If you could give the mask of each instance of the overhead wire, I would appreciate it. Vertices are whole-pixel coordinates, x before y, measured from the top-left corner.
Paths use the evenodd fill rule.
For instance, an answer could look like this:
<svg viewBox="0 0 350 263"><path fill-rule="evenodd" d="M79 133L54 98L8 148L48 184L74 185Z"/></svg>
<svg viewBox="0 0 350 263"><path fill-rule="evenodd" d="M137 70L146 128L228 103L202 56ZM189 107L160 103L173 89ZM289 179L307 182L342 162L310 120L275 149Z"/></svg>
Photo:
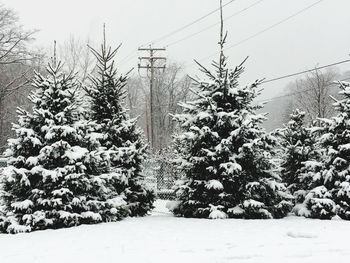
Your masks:
<svg viewBox="0 0 350 263"><path fill-rule="evenodd" d="M223 49L227 50L242 44L270 30L282 24L303 13L324 1L325 0L319 0L309 5L293 14L289 16L254 34L234 44ZM208 16L220 10L221 9L217 8L209 13L195 20L190 23L175 30L155 40L149 42L141 46L158 42L172 35L177 33L194 24L202 20ZM189 38L206 30L211 27L216 25L216 24L208 27L200 31L187 36L183 38L168 44L168 46L177 44L178 43L184 41ZM134 53L138 53L136 48L120 61L120 63L125 63L131 60ZM245 11L264 0L259 0L261 1L256 2L242 10L232 15L231 17L238 15L240 13ZM202 62L218 54L220 52L216 52L208 56L202 58L197 61ZM222 7L227 6L227 5L237 0L231 0Z"/></svg>
<svg viewBox="0 0 350 263"><path fill-rule="evenodd" d="M185 25L180 27L158 38L148 42L140 46L146 46L150 44L154 44L159 42L173 35L178 33L187 28L201 21L207 17L221 10L219 9L221 8L216 8L216 9L204 15ZM223 5L222 7L225 7L234 2L238 0L230 0L230 1Z"/></svg>
<svg viewBox="0 0 350 263"><path fill-rule="evenodd" d="M324 1L325 0L319 0L285 18L262 30L224 49L225 50L230 49L243 43L262 34L291 19L303 13ZM307 70L303 71L282 76L271 79L265 80L261 82L262 84L296 76L310 72L338 65L345 63L350 62L350 60L345 60ZM155 43L160 41L172 35L177 33L190 26L202 20L206 17L218 11L220 9L215 9L209 13L180 28L153 41L148 43ZM173 42L167 45L168 46L174 45L202 32L218 24L217 23L207 27L200 31L194 33L183 38ZM264 0L260 0L239 11L228 17L225 19L228 19L237 15L262 2ZM200 62L209 58L219 53L217 51L216 53L200 59ZM287 94L288 95L284 95L264 100L265 101L287 96L291 96ZM225 6L235 1L236 0L232 0L224 5ZM137 51L133 51L131 54L135 53ZM130 55L127 56L130 57Z"/></svg>
<svg viewBox="0 0 350 263"><path fill-rule="evenodd" d="M298 72L289 74L283 76L270 79L260 82L262 84L269 83L283 79L304 74L315 71L327 68L346 63L350 62L350 59L346 60L345 60L337 62L322 66L316 67L312 69ZM258 102L264 102L294 95L305 92L309 91L311 90L303 90L303 91L286 94L280 96L268 98L257 101ZM350 80L350 77L338 81L340 81L340 82L348 80ZM156 105L159 106L166 106L169 104L165 104L163 105Z"/></svg>
<svg viewBox="0 0 350 263"><path fill-rule="evenodd" d="M168 47L172 46L189 39L212 28L221 23L219 22L217 22L206 27L201 30L186 36L182 38L172 42L166 45L166 47ZM226 21L246 11L264 1L265 0L259 0L248 6L244 8L225 18L224 21Z"/></svg>
<svg viewBox="0 0 350 263"><path fill-rule="evenodd" d="M306 70L290 74L285 75L283 76L270 79L265 80L261 82L262 84L271 82L283 79L288 78L299 75L315 71L326 68L342 64L350 62L350 59L346 59L348 60L344 60L337 62L326 65L313 68L314 69Z"/></svg>
<svg viewBox="0 0 350 263"><path fill-rule="evenodd" d="M224 47L224 51L230 49L246 42L270 30L284 23L301 14L314 7L324 1L325 0L318 0L318 1L302 9L275 23L262 30L261 30L254 34L236 43L225 48ZM202 58L197 61L202 62L216 55L221 52L216 52L212 54Z"/></svg>
<svg viewBox="0 0 350 263"><path fill-rule="evenodd" d="M142 45L141 46L141 47L148 46L148 45L156 43L182 31L183 30L201 21L207 17L219 11L220 9L221 8L216 8L216 9L204 15L185 25L171 32L164 35L163 36L148 42ZM139 47L137 47L134 49L121 59L119 63L122 64L124 64L131 60L132 58L131 56L137 53L137 48ZM230 0L230 1L223 5L223 7L224 7L238 0Z"/></svg>
<svg viewBox="0 0 350 263"><path fill-rule="evenodd" d="M305 90L304 90L296 92L286 94L278 96L265 99L257 101L259 103L263 102L267 102L278 99L286 97L289 97L294 95L301 94L312 90L314 89L307 89ZM343 82L349 80L350 80L350 76L349 78L346 78L338 81ZM331 83L333 84L329 84L332 85L336 85L336 83Z"/></svg>

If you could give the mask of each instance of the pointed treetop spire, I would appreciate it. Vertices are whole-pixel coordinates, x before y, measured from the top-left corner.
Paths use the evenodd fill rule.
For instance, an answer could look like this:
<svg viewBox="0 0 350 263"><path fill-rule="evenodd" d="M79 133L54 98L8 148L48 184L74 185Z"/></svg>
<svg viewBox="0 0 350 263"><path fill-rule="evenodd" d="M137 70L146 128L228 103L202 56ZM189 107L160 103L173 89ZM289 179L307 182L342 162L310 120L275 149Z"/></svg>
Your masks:
<svg viewBox="0 0 350 263"><path fill-rule="evenodd" d="M103 44L105 48L106 46L106 25L104 22L103 27Z"/></svg>
<svg viewBox="0 0 350 263"><path fill-rule="evenodd" d="M223 9L222 0L220 0L220 42L219 40L220 50L219 67L219 69L220 73L223 68L225 63L225 56L223 52L224 50L224 46L226 39L227 35L227 31L224 35L224 24L223 13Z"/></svg>
<svg viewBox="0 0 350 263"><path fill-rule="evenodd" d="M53 53L52 64L53 62L53 67L56 67L57 65L57 61L56 46L56 40L54 40Z"/></svg>
<svg viewBox="0 0 350 263"><path fill-rule="evenodd" d="M224 43L223 42L223 26L224 28L223 19L223 11L222 4L222 0L220 0L220 22L221 22L220 26L221 24L220 29L220 44Z"/></svg>

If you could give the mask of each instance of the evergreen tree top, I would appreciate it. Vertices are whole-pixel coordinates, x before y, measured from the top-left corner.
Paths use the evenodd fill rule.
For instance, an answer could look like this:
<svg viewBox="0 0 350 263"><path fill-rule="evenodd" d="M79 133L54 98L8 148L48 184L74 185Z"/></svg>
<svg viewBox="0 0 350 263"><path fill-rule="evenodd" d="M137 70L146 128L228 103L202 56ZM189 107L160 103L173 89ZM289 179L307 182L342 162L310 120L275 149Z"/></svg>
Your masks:
<svg viewBox="0 0 350 263"><path fill-rule="evenodd" d="M294 144L299 140L302 135L302 134L306 132L306 128L304 125L304 119L306 114L305 112L298 109L295 109L290 115L290 119L287 124L284 124L284 128L280 129L277 129L277 133L278 135L283 137L285 143L289 143Z"/></svg>
<svg viewBox="0 0 350 263"><path fill-rule="evenodd" d="M338 100L333 97L330 97L336 102L333 104L338 113L337 116L333 117L330 119L325 118L321 119L321 126L320 130L322 130L323 134L320 138L320 143L325 146L332 145L336 148L339 143L347 143L350 137L350 120L349 122L350 116L350 83L346 82L339 82L339 88L341 89L339 93L342 97L342 98Z"/></svg>
<svg viewBox="0 0 350 263"><path fill-rule="evenodd" d="M297 123L297 124L301 125L306 114L305 112L298 109L295 109L290 115L291 120L288 122L287 126L292 126Z"/></svg>
<svg viewBox="0 0 350 263"><path fill-rule="evenodd" d="M46 69L47 75L46 77L36 72L32 85L35 89L29 97L33 104L33 115L39 115L52 120L57 124L68 122L66 121L72 122L76 117L76 111L79 109L81 102L77 95L81 86L81 85L76 79L73 73L66 74L63 70L63 65L60 61L56 63L49 63Z"/></svg>
<svg viewBox="0 0 350 263"><path fill-rule="evenodd" d="M239 119L243 123L243 118L248 126L252 126L265 120L265 116L255 113L264 106L254 103L254 99L260 94L260 90L256 89L261 84L261 80L256 80L253 84L247 85L239 85L239 76L244 72L244 65L245 60L239 65L232 69L227 66L227 58L222 51L225 38L220 42L221 52L219 62L213 61L214 71L209 70L196 61L202 72L205 73L209 80L205 82L200 80L193 79L195 85L191 90L196 96L194 100L179 104L183 109L183 114L176 115L175 119L181 122L183 127L186 126L196 125L209 116L216 116L212 121L220 126L228 119Z"/></svg>
<svg viewBox="0 0 350 263"><path fill-rule="evenodd" d="M224 35L222 12L221 13L221 26L219 46L220 46L220 54L218 62L213 60L212 65L215 70L209 70L197 61L195 60L200 69L207 77L209 81L204 81L192 78L194 82L194 89L191 91L198 97L194 100L186 103L179 104L184 108L185 113L192 113L200 111L219 112L240 112L245 116L252 114L258 109L262 108L262 105L253 103L254 99L261 93L257 88L261 83L262 80L257 80L252 84L245 86L239 85L239 77L244 71L244 64L247 58L239 65L233 68L229 68L227 64L228 58L224 53L224 48L227 36L227 31ZM260 122L264 118L261 116L257 116Z"/></svg>
<svg viewBox="0 0 350 263"><path fill-rule="evenodd" d="M128 78L128 74L118 76L118 71L115 65L114 59L117 52L121 45L120 45L115 49L106 46L106 41L104 41L99 51L91 47L89 48L98 61L96 66L97 70L96 76L90 76L91 84L85 89L92 101L92 114L95 119L104 122L112 121L116 115L124 119L126 110L123 104L126 94L125 88Z"/></svg>
<svg viewBox="0 0 350 263"><path fill-rule="evenodd" d="M339 100L339 101L333 98L336 101L334 105L337 111L343 113L350 114L350 83L348 82L339 82L339 86L341 90L339 93L339 94L343 96L343 99Z"/></svg>

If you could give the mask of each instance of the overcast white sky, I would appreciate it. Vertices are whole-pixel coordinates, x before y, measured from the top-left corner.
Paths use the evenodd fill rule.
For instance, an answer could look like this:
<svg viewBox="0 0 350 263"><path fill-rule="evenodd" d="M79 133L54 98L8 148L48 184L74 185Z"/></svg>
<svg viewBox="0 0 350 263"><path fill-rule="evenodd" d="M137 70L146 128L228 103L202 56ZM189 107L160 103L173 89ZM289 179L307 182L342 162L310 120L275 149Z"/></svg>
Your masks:
<svg viewBox="0 0 350 263"><path fill-rule="evenodd" d="M107 24L107 36L109 43L115 46L119 43L124 43L118 57L124 58L139 46L162 36L202 16L217 8L220 0L97 0L0 0L6 6L14 8L18 13L23 24L28 28L35 28L41 31L36 35L38 45L50 46L54 40L63 43L71 34L83 38L90 37L93 41L98 43L101 39L103 22ZM318 64L323 65L349 58L350 48L350 35L348 31L350 23L350 0L324 0L305 12L254 38L226 51L230 59L230 65L234 66L242 61L245 56L250 57L246 65L246 72L242 82L259 78L271 78L311 68ZM227 47L245 39L293 14L317 1L318 0L264 0L251 8L225 22L225 27L228 32ZM217 45L219 28L216 26L208 30L176 45L168 47L166 54L169 59L184 63L190 73L194 75L197 71L192 59L201 59L219 50ZM218 12L198 23L154 45L161 47L218 22L219 16ZM227 17L253 4L259 0L236 0L224 8L224 16ZM270 97L278 94L289 80L284 80L264 85L264 97ZM137 64L137 51L127 62L121 64L121 70L126 71ZM350 70L350 63L338 67L343 71ZM209 65L210 58L202 63Z"/></svg>

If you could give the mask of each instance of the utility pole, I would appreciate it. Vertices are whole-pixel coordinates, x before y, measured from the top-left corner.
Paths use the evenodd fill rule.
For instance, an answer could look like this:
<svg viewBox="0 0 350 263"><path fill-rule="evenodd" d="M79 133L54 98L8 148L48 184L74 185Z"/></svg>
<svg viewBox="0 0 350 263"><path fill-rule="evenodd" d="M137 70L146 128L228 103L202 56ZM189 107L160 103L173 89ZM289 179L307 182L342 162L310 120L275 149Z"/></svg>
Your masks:
<svg viewBox="0 0 350 263"><path fill-rule="evenodd" d="M142 52L147 52L149 56L143 56L139 57L140 62L138 65L138 69L146 69L150 74L150 113L151 121L150 119L151 147L155 149L155 132L154 111L154 96L153 92L154 86L154 77L155 69L165 69L165 64L166 58L162 56L155 56L155 53L159 51L164 51L167 49L163 48L154 48L152 48L151 44L149 48L139 48L138 50ZM162 61L164 64L159 66L155 63L158 61ZM143 64L144 61L146 61L146 64Z"/></svg>

